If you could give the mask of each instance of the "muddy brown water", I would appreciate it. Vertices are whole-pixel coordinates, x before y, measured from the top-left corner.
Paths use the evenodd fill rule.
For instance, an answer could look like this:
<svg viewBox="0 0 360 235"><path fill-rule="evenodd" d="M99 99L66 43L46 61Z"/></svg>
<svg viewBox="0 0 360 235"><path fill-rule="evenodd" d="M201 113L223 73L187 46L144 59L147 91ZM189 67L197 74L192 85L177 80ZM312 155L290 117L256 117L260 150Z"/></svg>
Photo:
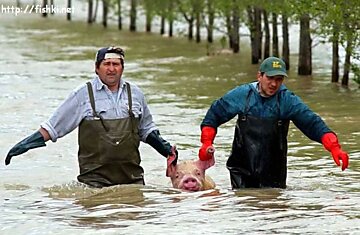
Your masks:
<svg viewBox="0 0 360 235"><path fill-rule="evenodd" d="M292 56L293 65L286 85L296 93L336 131L343 147L350 155L350 168L343 172L334 163L330 155L322 146L307 139L292 124L289 133L288 173L287 189L252 189L232 191L225 165L232 141L234 120L220 127L215 141L216 153L216 165L207 171L217 184L217 191L192 193L180 192L171 188L170 180L165 177L165 159L145 144L141 144L142 164L145 170L146 187L120 186L103 189L89 189L75 182L78 171L77 161L76 130L55 143L48 143L46 148L37 149L16 157L8 167L1 163L0 192L1 211L0 216L0 234L212 234L360 234L360 212L359 208L360 150L360 91L354 83L348 90L330 83L330 59L317 53L314 57L314 74L312 78L296 77L296 55ZM97 25L89 26L82 22L67 23L62 19L45 20L30 15L15 17L1 15L0 36L0 127L0 152L4 159L10 147L36 130L41 122L45 121L71 90L87 81L93 74L93 60L96 49L105 45L115 44L123 46L127 51L124 77L140 86L146 95L155 120L164 138L177 145L181 159L192 159L196 157L199 146L200 123L212 101L237 85L254 80L257 66L249 64L247 44L242 45L242 55L229 55L205 56L205 46L189 42L183 38L164 38L153 34L118 32L114 29L106 30Z"/></svg>

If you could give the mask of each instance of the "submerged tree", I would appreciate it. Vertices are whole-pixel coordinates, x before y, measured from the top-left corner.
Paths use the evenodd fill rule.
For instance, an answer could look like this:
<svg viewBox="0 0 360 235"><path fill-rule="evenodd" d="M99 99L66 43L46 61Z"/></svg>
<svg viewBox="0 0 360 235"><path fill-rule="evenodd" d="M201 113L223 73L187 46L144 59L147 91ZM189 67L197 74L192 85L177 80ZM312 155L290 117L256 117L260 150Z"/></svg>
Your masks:
<svg viewBox="0 0 360 235"><path fill-rule="evenodd" d="M265 37L264 44L264 58L266 58L270 56L270 33L269 24L268 15L266 10L263 10L264 28Z"/></svg>
<svg viewBox="0 0 360 235"><path fill-rule="evenodd" d="M88 0L88 12L87 19L87 23L92 24L93 22L93 17L92 19L93 15L93 0Z"/></svg>
<svg viewBox="0 0 360 235"><path fill-rule="evenodd" d="M279 57L279 52L278 35L278 17L277 13L273 12L272 15L272 30L273 34L272 39L272 55L276 57Z"/></svg>
<svg viewBox="0 0 360 235"><path fill-rule="evenodd" d="M320 26L317 32L327 40L332 43L332 71L331 82L339 82L340 72L340 59L339 55L340 45L345 49L345 58L343 68L343 74L341 84L348 87L350 71L353 71L355 78L357 75L357 66L355 63L351 63L351 59L359 59L359 52L357 49L360 45L360 17L358 13L360 9L360 3L355 0L333 0L330 5L329 2L324 0L316 0L317 6L318 21Z"/></svg>
<svg viewBox="0 0 360 235"><path fill-rule="evenodd" d="M226 42L234 53L240 53L240 31L241 23L245 21L250 33L251 63L257 64L263 57L274 56L282 57L288 69L290 65L289 32L289 22L295 19L299 22L300 28L298 70L298 75L312 75L312 37L315 31L324 37L327 41L332 43L332 82L339 82L340 64L339 50L344 49L345 53L341 83L347 86L351 77L351 71L354 75L354 80L360 82L360 69L358 65L352 62L360 59L359 51L360 25L360 3L356 0L307 0L274 0L270 2L257 0L137 0L131 0L124 2L130 4L130 18L129 31L136 31L137 8L142 7L146 17L145 31L150 32L155 15L160 17L160 33L164 35L166 20L169 24L169 36L173 36L173 24L175 20L182 20L178 16L182 15L188 25L187 35L189 40L193 40L194 34L198 43L201 39L200 31L204 27L207 31L207 46L213 42L214 29L225 34L221 39L223 49ZM116 12L118 17L118 28L122 28L121 15L123 11L120 0L102 0L103 12L103 18L102 23L106 28L109 11ZM99 0L87 0L88 6L88 13L87 20L90 24L95 22ZM280 21L282 32L282 53L280 53L279 33L278 33ZM42 0L42 8L46 7L54 0ZM215 22L224 22L218 29ZM48 12L43 9L42 16L46 17ZM68 7L71 7L72 0L67 0ZM262 44L263 32L265 36L264 46ZM67 19L71 19L70 13ZM272 44L272 51L269 50ZM261 53L264 48L264 54Z"/></svg>
<svg viewBox="0 0 360 235"><path fill-rule="evenodd" d="M312 41L310 31L310 18L309 14L303 14L300 18L300 30L299 49L298 70L298 74L301 75L311 75L312 73Z"/></svg>
<svg viewBox="0 0 360 235"><path fill-rule="evenodd" d="M94 5L94 0L88 0L88 8L87 23L90 24L91 24L96 21L98 5L98 1L100 0L95 0L95 8Z"/></svg>
<svg viewBox="0 0 360 235"><path fill-rule="evenodd" d="M206 25L207 35L207 42L209 43L213 43L214 39L213 38L214 27L215 15L215 0L207 0L206 3L206 9L205 14L207 14L207 17L208 21ZM205 16L204 18L206 18Z"/></svg>
<svg viewBox="0 0 360 235"><path fill-rule="evenodd" d="M142 3L142 5L145 11L145 32L151 32L152 24L153 19L156 14L156 7L157 7L154 3L154 1L150 0L143 0Z"/></svg>
<svg viewBox="0 0 360 235"><path fill-rule="evenodd" d="M286 70L289 70L290 66L290 51L289 40L288 17L287 13L283 12L281 18L282 16L282 32L283 36L282 49L282 57L286 65Z"/></svg>
<svg viewBox="0 0 360 235"><path fill-rule="evenodd" d="M117 7L118 23L118 29L121 30L122 30L122 9L121 0L117 0Z"/></svg>
<svg viewBox="0 0 360 235"><path fill-rule="evenodd" d="M261 49L262 45L262 41L261 22L261 14L262 10L258 7L254 6L249 6L247 9L248 14L248 18L251 42L251 63L254 64L258 64L262 57Z"/></svg>
<svg viewBox="0 0 360 235"><path fill-rule="evenodd" d="M42 10L43 8L41 15L42 13L42 17L47 17L47 12L46 8L48 7L48 0L43 0L42 5Z"/></svg>
<svg viewBox="0 0 360 235"><path fill-rule="evenodd" d="M68 21L71 21L71 11L67 11L67 12L66 16ZM72 8L72 2L73 1L69 0L67 2L67 8L70 9ZM51 0L51 1L53 5L53 1Z"/></svg>
<svg viewBox="0 0 360 235"><path fill-rule="evenodd" d="M131 0L130 17L130 21L129 30L133 32L136 31L136 25L137 9L137 0Z"/></svg>
<svg viewBox="0 0 360 235"><path fill-rule="evenodd" d="M194 5L192 0L177 0L177 5L180 12L181 13L188 24L188 40L192 41L194 36L193 30L195 19L195 14Z"/></svg>
<svg viewBox="0 0 360 235"><path fill-rule="evenodd" d="M109 0L103 0L103 12L102 23L105 28L107 27L107 23L109 8Z"/></svg>
<svg viewBox="0 0 360 235"><path fill-rule="evenodd" d="M201 34L202 18L201 16L203 12L204 6L204 1L202 0L196 0L194 1L193 2L193 6L195 17L196 35L196 41L198 44L201 40Z"/></svg>

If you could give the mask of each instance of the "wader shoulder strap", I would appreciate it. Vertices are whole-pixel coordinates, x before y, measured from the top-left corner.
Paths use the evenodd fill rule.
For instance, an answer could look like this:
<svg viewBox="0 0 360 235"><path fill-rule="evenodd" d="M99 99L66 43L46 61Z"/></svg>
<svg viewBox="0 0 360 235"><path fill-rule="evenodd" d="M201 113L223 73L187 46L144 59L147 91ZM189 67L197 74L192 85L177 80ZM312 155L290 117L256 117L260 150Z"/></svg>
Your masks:
<svg viewBox="0 0 360 235"><path fill-rule="evenodd" d="M252 91L252 89L250 89L247 95L246 100L246 104L244 112L244 116L248 115L248 114L250 107L249 102Z"/></svg>
<svg viewBox="0 0 360 235"><path fill-rule="evenodd" d="M128 103L129 107L128 108L129 116L133 118L134 116L134 115L132 111L132 101L131 88L129 83L127 81L126 83L125 81L128 95Z"/></svg>
<svg viewBox="0 0 360 235"><path fill-rule="evenodd" d="M132 129L134 133L136 132L137 128L137 124L135 122L135 116L132 111L132 97L130 84L127 82L126 81L126 85L128 96L128 106L129 104L128 110L129 116L131 120L132 125Z"/></svg>
<svg viewBox="0 0 360 235"><path fill-rule="evenodd" d="M280 117L280 92L278 92L277 95L277 106L279 115Z"/></svg>
<svg viewBox="0 0 360 235"><path fill-rule="evenodd" d="M100 119L102 124L104 128L108 133L109 129L107 126L106 126L104 121L101 115L96 112L95 105L94 93L93 92L92 86L90 82L85 83L87 84L88 91L90 100L90 102L93 112L94 117L96 117Z"/></svg>
<svg viewBox="0 0 360 235"><path fill-rule="evenodd" d="M88 92L90 100L90 103L93 111L93 115L96 117L98 117L100 116L96 113L95 104L94 96L92 86L90 82L85 83L87 84Z"/></svg>

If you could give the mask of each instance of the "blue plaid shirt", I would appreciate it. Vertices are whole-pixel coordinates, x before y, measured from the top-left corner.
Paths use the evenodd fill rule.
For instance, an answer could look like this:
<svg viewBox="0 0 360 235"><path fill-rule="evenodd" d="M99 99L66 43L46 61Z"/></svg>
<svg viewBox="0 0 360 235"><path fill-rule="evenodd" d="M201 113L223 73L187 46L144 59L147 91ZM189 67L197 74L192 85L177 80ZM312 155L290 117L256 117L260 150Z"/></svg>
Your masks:
<svg viewBox="0 0 360 235"><path fill-rule="evenodd" d="M41 124L41 127L47 130L53 142L69 133L79 126L80 122L84 119L94 119L86 84L84 84L74 90L55 111L48 121ZM97 75L91 82L93 89L95 101L95 106L96 112L101 114L104 119L116 119L129 117L128 110L128 96L125 81L121 78L119 90L115 96L102 81ZM143 92L135 85L130 83L132 98L132 110L135 116L136 117L140 117L139 130L139 136L144 143L149 133L157 129L145 99Z"/></svg>

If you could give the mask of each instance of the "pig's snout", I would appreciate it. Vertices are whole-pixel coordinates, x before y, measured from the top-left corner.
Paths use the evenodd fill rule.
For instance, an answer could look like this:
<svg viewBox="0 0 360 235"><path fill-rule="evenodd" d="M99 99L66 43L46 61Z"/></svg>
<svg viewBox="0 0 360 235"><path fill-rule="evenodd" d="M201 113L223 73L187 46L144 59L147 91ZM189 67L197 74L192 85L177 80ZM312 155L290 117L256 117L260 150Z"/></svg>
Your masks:
<svg viewBox="0 0 360 235"><path fill-rule="evenodd" d="M197 191L201 190L201 184L198 179L194 178L196 177L189 176L185 176L182 182L182 189L188 191Z"/></svg>

